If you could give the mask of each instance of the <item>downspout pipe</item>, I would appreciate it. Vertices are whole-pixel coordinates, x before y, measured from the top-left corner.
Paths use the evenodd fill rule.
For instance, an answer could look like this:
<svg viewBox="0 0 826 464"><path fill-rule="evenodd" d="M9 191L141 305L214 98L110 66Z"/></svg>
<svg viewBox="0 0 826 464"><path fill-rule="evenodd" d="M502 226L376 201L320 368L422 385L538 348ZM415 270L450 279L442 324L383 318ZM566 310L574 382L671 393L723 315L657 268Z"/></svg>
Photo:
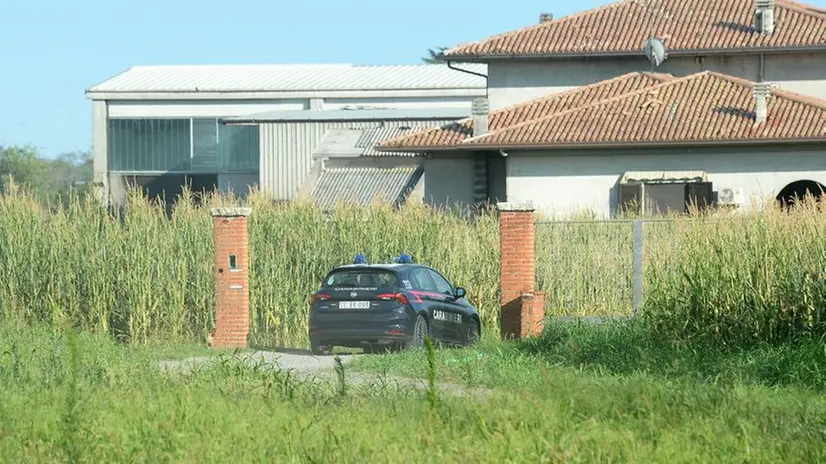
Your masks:
<svg viewBox="0 0 826 464"><path fill-rule="evenodd" d="M486 84L485 88L486 92L486 97L488 97L488 75L472 71L465 69L455 67L451 61L447 61L448 68L457 71L469 74L478 76L483 78L486 80Z"/></svg>

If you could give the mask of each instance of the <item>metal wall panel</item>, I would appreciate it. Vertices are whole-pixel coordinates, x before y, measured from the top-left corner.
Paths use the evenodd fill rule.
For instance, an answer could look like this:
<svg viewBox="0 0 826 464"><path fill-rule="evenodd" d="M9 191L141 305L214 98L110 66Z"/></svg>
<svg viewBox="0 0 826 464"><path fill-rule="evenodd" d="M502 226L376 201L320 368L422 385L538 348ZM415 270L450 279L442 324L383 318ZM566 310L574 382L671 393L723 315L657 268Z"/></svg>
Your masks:
<svg viewBox="0 0 826 464"><path fill-rule="evenodd" d="M299 188L311 170L313 154L324 137L327 130L346 129L365 129L381 127L399 127L403 126L420 127L430 127L453 122L453 120L432 120L430 121L384 121L350 122L345 121L264 123L260 125L260 183L261 190L277 200L290 200L295 198Z"/></svg>

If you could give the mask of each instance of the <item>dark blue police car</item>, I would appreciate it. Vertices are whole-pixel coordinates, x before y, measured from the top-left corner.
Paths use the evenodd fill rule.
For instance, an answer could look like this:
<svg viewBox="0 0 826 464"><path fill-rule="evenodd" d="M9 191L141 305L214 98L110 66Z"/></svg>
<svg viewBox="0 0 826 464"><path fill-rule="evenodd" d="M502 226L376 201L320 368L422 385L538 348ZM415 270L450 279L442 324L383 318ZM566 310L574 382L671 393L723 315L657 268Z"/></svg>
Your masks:
<svg viewBox="0 0 826 464"><path fill-rule="evenodd" d="M415 348L423 346L426 335L436 342L449 345L468 346L476 342L481 336L481 324L477 309L465 300L466 292L462 287L454 287L445 277L430 267L414 263L410 255L403 255L390 264L368 264L362 255L357 255L353 264L336 267L328 273L318 290L311 297L309 316L309 337L313 353L328 354L334 346L362 348L369 353L381 348Z"/></svg>

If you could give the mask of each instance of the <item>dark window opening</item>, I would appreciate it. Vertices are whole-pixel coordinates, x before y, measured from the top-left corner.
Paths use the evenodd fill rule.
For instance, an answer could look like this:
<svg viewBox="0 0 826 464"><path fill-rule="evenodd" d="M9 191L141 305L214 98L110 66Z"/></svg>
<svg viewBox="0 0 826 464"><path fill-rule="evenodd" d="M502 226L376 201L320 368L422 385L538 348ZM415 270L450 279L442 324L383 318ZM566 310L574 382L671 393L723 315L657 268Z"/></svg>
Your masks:
<svg viewBox="0 0 826 464"><path fill-rule="evenodd" d="M701 210L712 206L713 200L712 182L667 182L657 183L636 182L619 184L619 191L618 212L626 214L652 216L674 214L688 214L694 209Z"/></svg>
<svg viewBox="0 0 826 464"><path fill-rule="evenodd" d="M193 175L173 174L163 174L161 175L132 175L124 176L126 187L138 189L144 197L154 202L161 202L168 206L174 204L184 192L184 186L188 187L192 196L193 204L200 205L206 195L217 190L218 184L218 176L214 174Z"/></svg>
<svg viewBox="0 0 826 464"><path fill-rule="evenodd" d="M339 287L348 288L376 287L377 288L393 288L398 286L398 279L396 274L390 271L384 270L372 270L355 269L351 270L341 270L328 275L322 285L323 288Z"/></svg>
<svg viewBox="0 0 826 464"><path fill-rule="evenodd" d="M799 180L791 183L782 189L779 193L776 198L781 208L789 208L795 206L796 203L804 201L809 196L813 197L819 203L826 187L818 182L807 180Z"/></svg>

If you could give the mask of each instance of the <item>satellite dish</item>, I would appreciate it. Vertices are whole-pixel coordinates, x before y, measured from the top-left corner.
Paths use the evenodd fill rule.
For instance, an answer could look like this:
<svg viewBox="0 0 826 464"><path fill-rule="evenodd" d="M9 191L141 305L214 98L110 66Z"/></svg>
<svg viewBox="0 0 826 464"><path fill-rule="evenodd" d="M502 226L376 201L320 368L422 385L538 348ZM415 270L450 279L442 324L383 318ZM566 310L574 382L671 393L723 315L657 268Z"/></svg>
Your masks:
<svg viewBox="0 0 826 464"><path fill-rule="evenodd" d="M652 68L660 65L669 57L664 43L660 38L652 37L645 42L645 53L648 59L652 64Z"/></svg>

